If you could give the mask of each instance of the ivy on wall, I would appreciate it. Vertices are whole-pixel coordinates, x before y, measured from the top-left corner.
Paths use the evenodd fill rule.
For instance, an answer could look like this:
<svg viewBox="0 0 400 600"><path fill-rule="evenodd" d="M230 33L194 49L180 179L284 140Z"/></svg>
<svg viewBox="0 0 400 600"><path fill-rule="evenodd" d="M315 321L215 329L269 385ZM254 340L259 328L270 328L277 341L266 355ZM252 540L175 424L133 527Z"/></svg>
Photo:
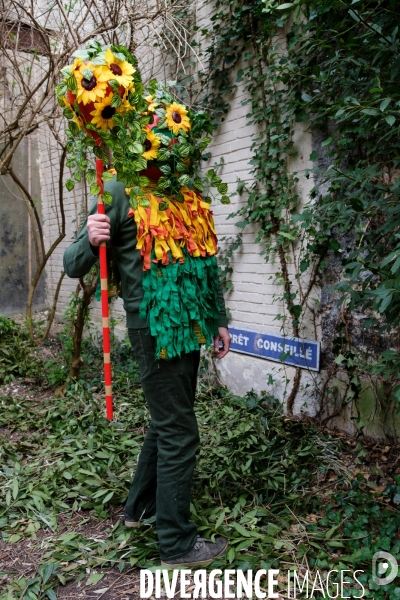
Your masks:
<svg viewBox="0 0 400 600"><path fill-rule="evenodd" d="M351 335L346 335L340 322L333 346L335 363L348 370L351 380L347 397L356 398L360 390L359 372L368 370L392 380L391 393L400 395L396 375L400 362L398 339L400 312L400 288L399 127L400 123L399 44L398 18L400 14L399 4L393 0L373 2L358 0L318 0L282 3L275 0L217 0L210 3L211 19L196 24L192 44L207 66L195 75L181 73L177 87L195 102L212 108L216 127L229 111L229 100L237 85L243 85L249 110L248 122L255 125L257 131L252 140L252 183L238 182L238 192L247 198L244 205L235 215L240 232L248 223L256 223L263 254L266 260L277 256L280 269L277 280L282 284L285 314L280 315L286 330L296 336L301 335L301 327L305 314L317 318L310 301L315 285L321 283L332 256L341 263L342 277L336 288L343 310L362 312L364 329L377 337L386 349L380 357L370 353L368 362L352 344ZM301 207L296 186L299 176L289 166L298 153L292 138L297 122L303 122L309 130L318 132L323 141L320 150L311 154L317 183L308 204ZM300 384L301 370L297 369L287 401L287 410L291 413ZM227 249L228 260L241 241L240 233ZM330 167L322 171L317 167L320 154L329 160ZM229 261L225 259L225 268L230 272Z"/></svg>

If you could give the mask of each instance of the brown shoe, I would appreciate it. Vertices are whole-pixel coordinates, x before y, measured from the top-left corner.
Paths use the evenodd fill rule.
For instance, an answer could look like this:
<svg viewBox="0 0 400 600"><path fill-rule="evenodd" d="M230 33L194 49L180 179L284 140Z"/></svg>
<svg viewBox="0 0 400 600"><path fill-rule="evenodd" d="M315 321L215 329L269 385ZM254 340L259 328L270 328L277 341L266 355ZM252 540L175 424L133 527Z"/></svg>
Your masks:
<svg viewBox="0 0 400 600"><path fill-rule="evenodd" d="M223 555L227 549L228 543L226 539L222 537L217 537L214 543L211 540L198 537L194 547L186 554L177 558L162 560L161 564L172 568L177 567L190 567L205 566L211 563L216 558Z"/></svg>

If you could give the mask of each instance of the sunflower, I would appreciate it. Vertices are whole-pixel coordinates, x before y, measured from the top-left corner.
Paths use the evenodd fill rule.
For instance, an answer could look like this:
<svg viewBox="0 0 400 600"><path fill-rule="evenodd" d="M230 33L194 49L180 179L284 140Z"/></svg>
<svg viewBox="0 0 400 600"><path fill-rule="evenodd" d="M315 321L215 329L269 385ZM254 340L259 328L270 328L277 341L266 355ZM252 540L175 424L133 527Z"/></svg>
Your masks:
<svg viewBox="0 0 400 600"><path fill-rule="evenodd" d="M108 67L108 80L113 79L117 80L119 84L123 86L124 88L128 88L132 82L132 75L135 71L134 67L126 60L121 60L114 56L110 48L108 48L105 55L105 59L107 63Z"/></svg>
<svg viewBox="0 0 400 600"><path fill-rule="evenodd" d="M113 94L108 94L110 95L99 102L94 104L95 110L90 113L93 117L91 123L97 127L103 130L111 129L115 126L114 115L116 112L116 108L111 106Z"/></svg>
<svg viewBox="0 0 400 600"><path fill-rule="evenodd" d="M187 111L184 106L174 102L166 107L166 121L169 128L174 134L178 134L181 129L186 132L191 128L189 117L187 115Z"/></svg>
<svg viewBox="0 0 400 600"><path fill-rule="evenodd" d="M104 98L107 88L107 76L101 68L102 67L96 67L87 62L82 69L82 65L75 72L75 76L78 85L77 96L77 101L81 102L85 105L91 102ZM90 73L93 75L90 77Z"/></svg>
<svg viewBox="0 0 400 600"><path fill-rule="evenodd" d="M159 138L152 130L147 131L146 139L144 143L145 151L142 155L146 160L152 160L157 158L159 148L161 144L161 140Z"/></svg>
<svg viewBox="0 0 400 600"><path fill-rule="evenodd" d="M156 107L160 105L154 101L154 97L151 95L148 96L146 96L145 99L148 103L148 111L150 112L154 112Z"/></svg>

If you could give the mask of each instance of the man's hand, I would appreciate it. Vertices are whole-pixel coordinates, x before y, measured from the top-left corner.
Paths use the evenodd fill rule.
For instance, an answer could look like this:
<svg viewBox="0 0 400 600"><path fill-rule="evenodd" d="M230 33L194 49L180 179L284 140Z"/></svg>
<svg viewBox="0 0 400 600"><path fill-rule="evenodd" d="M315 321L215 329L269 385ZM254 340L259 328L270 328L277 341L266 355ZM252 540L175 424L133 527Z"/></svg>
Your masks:
<svg viewBox="0 0 400 600"><path fill-rule="evenodd" d="M219 335L214 338L214 356L219 359L222 359L228 352L230 347L230 343L231 339L227 327L219 327ZM222 348L220 348L220 342L222 342Z"/></svg>
<svg viewBox="0 0 400 600"><path fill-rule="evenodd" d="M95 247L99 246L101 242L107 242L110 238L110 220L107 215L99 214L95 214L88 217L87 225L89 240L90 244Z"/></svg>

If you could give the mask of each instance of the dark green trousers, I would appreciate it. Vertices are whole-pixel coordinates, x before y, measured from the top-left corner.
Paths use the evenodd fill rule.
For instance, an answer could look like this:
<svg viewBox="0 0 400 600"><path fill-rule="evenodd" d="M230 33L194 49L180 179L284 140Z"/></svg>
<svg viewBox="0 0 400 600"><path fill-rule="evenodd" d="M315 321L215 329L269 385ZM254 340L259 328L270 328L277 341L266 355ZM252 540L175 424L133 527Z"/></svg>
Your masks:
<svg viewBox="0 0 400 600"><path fill-rule="evenodd" d="M163 360L155 361L155 349L154 340L146 329L129 329L128 334L140 371L142 387L150 410L152 422L145 439L139 458L137 468L125 507L125 514L136 521L156 515L156 525L160 548L160 557L164 560L181 556L193 548L197 538L197 531L193 522L189 522L191 486L199 440L198 426L194 410L194 402L200 353L196 351L168 361Z"/></svg>

